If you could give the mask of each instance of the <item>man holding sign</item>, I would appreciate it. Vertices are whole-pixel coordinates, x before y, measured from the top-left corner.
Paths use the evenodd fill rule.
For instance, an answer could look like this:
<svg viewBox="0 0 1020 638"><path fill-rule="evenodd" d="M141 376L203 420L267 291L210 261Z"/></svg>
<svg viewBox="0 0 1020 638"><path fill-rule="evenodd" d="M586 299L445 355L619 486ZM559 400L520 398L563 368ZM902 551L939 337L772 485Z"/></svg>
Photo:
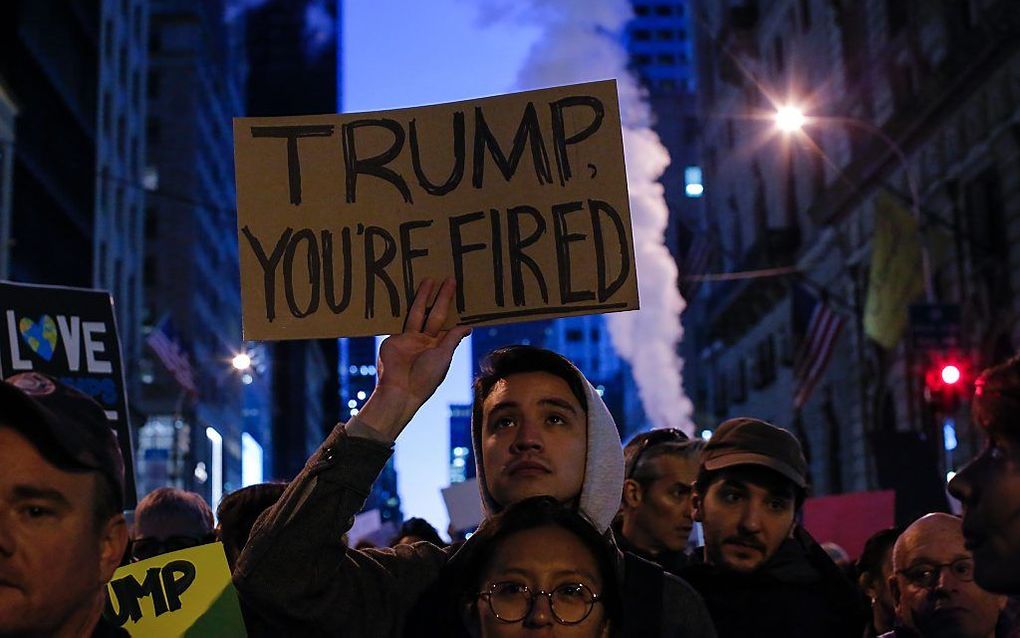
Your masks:
<svg viewBox="0 0 1020 638"><path fill-rule="evenodd" d="M128 534L122 510L124 494L124 467L117 438L102 408L94 400L46 375L27 371L0 382L0 635L20 635L70 637L127 635L100 618L105 599L105 587L124 555Z"/></svg>
<svg viewBox="0 0 1020 638"><path fill-rule="evenodd" d="M381 346L378 385L356 418L337 426L276 503L257 523L235 571L235 583L253 613L272 628L267 634L372 636L451 635L440 624L451 619L434 617L442 596L441 571L454 553L425 542L388 549L353 550L341 541L392 452L392 443L446 376L455 347L469 333L465 327L444 328L457 286L450 278L443 283L430 310L425 309L435 286L431 280L425 280L412 303L404 333L386 339ZM492 354L487 368L476 382L472 426L483 507L488 515L529 496L548 495L576 506L604 534L618 508L623 478L623 455L616 427L602 399L574 366L555 353L535 348L513 347ZM627 559L622 581L626 583L624 630L626 636L715 636L702 600L686 584L643 561Z"/></svg>

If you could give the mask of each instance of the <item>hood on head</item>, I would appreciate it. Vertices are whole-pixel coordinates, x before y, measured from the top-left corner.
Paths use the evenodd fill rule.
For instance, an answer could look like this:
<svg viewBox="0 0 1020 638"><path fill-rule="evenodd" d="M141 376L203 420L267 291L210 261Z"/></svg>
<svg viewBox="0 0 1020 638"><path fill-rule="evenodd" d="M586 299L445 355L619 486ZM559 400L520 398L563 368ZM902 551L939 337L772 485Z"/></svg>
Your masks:
<svg viewBox="0 0 1020 638"><path fill-rule="evenodd" d="M580 371L574 368L584 388L587 405L587 440L585 474L578 503L580 511L586 515L602 533L608 530L619 508L624 478L624 458L621 441L613 418L601 397ZM472 437L476 470L484 517L488 518L501 510L502 506L495 501L488 490L482 459L481 424L472 420Z"/></svg>

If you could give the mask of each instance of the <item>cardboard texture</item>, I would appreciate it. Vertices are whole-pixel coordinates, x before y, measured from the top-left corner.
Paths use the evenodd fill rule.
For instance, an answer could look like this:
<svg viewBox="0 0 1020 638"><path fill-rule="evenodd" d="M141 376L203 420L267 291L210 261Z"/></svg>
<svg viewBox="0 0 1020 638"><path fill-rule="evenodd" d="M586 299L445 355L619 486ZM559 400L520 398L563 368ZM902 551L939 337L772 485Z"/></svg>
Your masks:
<svg viewBox="0 0 1020 638"><path fill-rule="evenodd" d="M231 575L221 543L213 543L157 556L119 568L107 586L108 600L105 615L135 636L153 638L168 638L185 636L191 638L243 638L246 634L237 594L231 582Z"/></svg>
<svg viewBox="0 0 1020 638"><path fill-rule="evenodd" d="M32 285L0 281L0 378L6 378L20 372L35 371L49 375L95 399L103 408L117 434L125 466L125 509L133 509L137 501L135 484L130 423L120 346L112 298L107 291L54 286Z"/></svg>
<svg viewBox="0 0 1020 638"><path fill-rule="evenodd" d="M400 331L417 286L425 277L457 279L456 322L466 326L638 309L637 284L618 101L615 79L446 104L371 113L234 120L235 158L244 335L246 339L287 339L390 334Z"/></svg>

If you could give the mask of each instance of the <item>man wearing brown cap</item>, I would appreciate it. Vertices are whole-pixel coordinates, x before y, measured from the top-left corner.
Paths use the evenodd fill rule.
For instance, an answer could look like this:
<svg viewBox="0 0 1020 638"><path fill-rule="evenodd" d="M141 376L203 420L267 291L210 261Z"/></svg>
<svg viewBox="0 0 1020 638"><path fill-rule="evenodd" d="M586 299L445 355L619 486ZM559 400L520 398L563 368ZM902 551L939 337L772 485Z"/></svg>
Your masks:
<svg viewBox="0 0 1020 638"><path fill-rule="evenodd" d="M720 638L752 636L844 636L858 638L863 631L865 616L859 595L820 546L795 521L807 493L807 466L799 443L789 432L758 419L740 418L723 422L704 449L692 499L695 520L702 522L705 545L682 575L704 597Z"/></svg>
<svg viewBox="0 0 1020 638"><path fill-rule="evenodd" d="M128 635L100 618L105 601L105 587L124 555L128 534L122 510L124 482L123 462L117 440L101 407L87 396L39 373L20 373L0 383L0 636L102 637Z"/></svg>

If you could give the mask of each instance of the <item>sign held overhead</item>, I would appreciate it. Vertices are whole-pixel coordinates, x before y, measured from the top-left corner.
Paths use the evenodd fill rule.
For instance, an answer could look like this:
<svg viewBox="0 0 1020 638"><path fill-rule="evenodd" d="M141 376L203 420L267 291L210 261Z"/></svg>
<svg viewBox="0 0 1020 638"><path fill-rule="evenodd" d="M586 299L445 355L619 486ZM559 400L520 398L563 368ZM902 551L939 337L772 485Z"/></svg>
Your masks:
<svg viewBox="0 0 1020 638"><path fill-rule="evenodd" d="M247 339L288 339L399 333L419 283L426 277L457 279L456 321L464 326L637 309L637 285L616 81L609 80L446 104L372 113L274 118L236 118L234 126L244 332Z"/></svg>

